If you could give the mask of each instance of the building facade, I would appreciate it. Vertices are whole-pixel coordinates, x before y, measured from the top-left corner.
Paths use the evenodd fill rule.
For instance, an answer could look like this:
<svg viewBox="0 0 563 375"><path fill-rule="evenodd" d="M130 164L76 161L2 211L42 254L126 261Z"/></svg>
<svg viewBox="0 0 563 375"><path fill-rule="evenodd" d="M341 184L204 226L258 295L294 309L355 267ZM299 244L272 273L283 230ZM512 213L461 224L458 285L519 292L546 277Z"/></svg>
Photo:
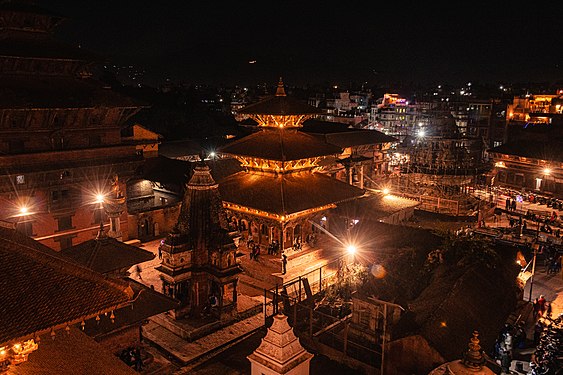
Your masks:
<svg viewBox="0 0 563 375"><path fill-rule="evenodd" d="M98 57L82 49L56 40L53 35L55 29L64 19L28 5L7 3L0 6L0 124L0 200L4 208L0 218L13 224L24 233L55 249L61 249L94 237L101 221L106 219L98 198L108 192L113 176L117 174L120 178L121 190L125 192L125 183L144 159L137 153L135 145L122 143L120 131L126 120L141 109L143 105L117 93L92 78L90 68ZM126 234L127 215L124 211L120 216Z"/></svg>

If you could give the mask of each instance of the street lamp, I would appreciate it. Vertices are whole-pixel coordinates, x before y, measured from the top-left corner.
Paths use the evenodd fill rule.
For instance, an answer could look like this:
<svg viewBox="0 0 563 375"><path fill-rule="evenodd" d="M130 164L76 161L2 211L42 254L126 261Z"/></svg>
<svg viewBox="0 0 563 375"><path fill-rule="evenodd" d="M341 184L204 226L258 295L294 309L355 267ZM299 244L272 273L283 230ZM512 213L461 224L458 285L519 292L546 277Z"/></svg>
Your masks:
<svg viewBox="0 0 563 375"><path fill-rule="evenodd" d="M352 245L348 245L346 249L349 254L353 256L354 256L357 250L356 246Z"/></svg>

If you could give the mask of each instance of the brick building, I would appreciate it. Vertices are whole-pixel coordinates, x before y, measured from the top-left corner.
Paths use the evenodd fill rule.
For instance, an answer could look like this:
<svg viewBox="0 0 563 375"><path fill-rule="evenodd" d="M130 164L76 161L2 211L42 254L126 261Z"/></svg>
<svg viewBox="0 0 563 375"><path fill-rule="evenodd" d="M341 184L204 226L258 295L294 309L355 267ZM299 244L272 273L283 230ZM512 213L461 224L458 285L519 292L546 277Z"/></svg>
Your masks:
<svg viewBox="0 0 563 375"><path fill-rule="evenodd" d="M122 141L121 128L127 119L142 108L142 104L117 93L92 78L90 70L97 57L85 50L56 40L52 33L64 19L27 3L7 2L0 5L0 134L0 202L4 208L0 214L0 220L10 222L20 231L55 249L62 249L92 238L96 235L100 221L105 220L99 200L95 196L108 192L113 175L119 175L120 190L125 191L125 183L144 160L134 143ZM127 240L127 214L124 210L119 219L123 224L122 230Z"/></svg>

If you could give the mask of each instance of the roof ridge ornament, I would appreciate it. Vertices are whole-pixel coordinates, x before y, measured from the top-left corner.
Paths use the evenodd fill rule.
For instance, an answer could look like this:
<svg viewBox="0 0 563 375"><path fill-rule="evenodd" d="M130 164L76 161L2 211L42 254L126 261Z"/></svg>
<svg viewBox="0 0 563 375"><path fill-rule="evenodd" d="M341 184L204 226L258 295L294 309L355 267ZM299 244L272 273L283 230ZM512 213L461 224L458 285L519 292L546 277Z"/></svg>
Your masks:
<svg viewBox="0 0 563 375"><path fill-rule="evenodd" d="M286 96L286 95L282 78L281 76L278 83L278 85L275 96Z"/></svg>
<svg viewBox="0 0 563 375"><path fill-rule="evenodd" d="M481 348L479 344L480 340L478 339L479 333L475 330L472 335L474 336L470 340L467 351L464 354L462 362L466 367L473 369L481 369L486 361L485 357L483 355Z"/></svg>

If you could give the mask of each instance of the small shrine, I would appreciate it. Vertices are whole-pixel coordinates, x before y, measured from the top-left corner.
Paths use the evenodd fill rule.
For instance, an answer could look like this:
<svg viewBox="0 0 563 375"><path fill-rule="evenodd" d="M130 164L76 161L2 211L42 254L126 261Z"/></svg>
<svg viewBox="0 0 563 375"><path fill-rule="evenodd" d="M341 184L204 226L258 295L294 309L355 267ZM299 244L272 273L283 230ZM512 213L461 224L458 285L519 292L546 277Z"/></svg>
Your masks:
<svg viewBox="0 0 563 375"><path fill-rule="evenodd" d="M467 350L465 352L462 359L445 363L430 372L429 375L467 375L471 374L476 375L491 375L495 373L486 366L486 359L480 345L479 346L478 332L474 331Z"/></svg>
<svg viewBox="0 0 563 375"><path fill-rule="evenodd" d="M251 363L251 375L276 375L280 374L303 375L308 375L310 368L310 361L314 356L302 347L292 328L287 321L287 316L280 314L273 316L273 322L258 348L251 354L247 357Z"/></svg>
<svg viewBox="0 0 563 375"><path fill-rule="evenodd" d="M163 284L163 293L180 301L180 307L173 311L176 319L186 316L196 317L213 315L218 318L226 318L236 312L238 274L242 271L236 260L236 246L228 231L226 218L217 184L212 177L208 165L202 160L195 167L191 178L187 184L177 224L161 246L162 256L161 265L157 268L161 273Z"/></svg>

